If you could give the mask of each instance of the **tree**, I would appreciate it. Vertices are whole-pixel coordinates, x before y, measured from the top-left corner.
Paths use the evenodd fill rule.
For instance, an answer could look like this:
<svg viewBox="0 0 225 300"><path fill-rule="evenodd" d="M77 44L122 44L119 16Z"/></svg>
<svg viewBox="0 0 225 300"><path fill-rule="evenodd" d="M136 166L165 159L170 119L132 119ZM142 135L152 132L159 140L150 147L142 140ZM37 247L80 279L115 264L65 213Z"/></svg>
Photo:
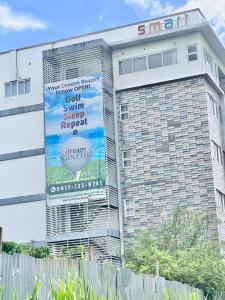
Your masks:
<svg viewBox="0 0 225 300"><path fill-rule="evenodd" d="M207 239L210 217L205 215L199 216L190 212L183 208L178 208L171 219L162 224L156 229L147 229L139 231L134 238L128 240L125 254L126 260L126 266L130 268L134 271L139 272L154 274L158 272L157 267L157 261L159 266L159 274L169 280L174 280L189 284L203 290L210 300L216 293L225 291L225 263L220 252L220 245Z"/></svg>

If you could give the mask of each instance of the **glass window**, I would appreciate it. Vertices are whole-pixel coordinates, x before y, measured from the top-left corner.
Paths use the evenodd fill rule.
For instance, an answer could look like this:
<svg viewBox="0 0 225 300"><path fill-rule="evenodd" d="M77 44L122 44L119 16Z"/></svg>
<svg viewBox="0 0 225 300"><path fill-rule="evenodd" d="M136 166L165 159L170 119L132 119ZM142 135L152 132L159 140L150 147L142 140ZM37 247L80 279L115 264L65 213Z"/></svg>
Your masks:
<svg viewBox="0 0 225 300"><path fill-rule="evenodd" d="M132 61L132 59L129 59L121 61L119 63L119 74L122 75L126 74L131 73L133 72Z"/></svg>
<svg viewBox="0 0 225 300"><path fill-rule="evenodd" d="M142 56L144 57L138 57L133 59L133 72L135 72L145 70L147 69L147 65L146 56Z"/></svg>
<svg viewBox="0 0 225 300"><path fill-rule="evenodd" d="M217 119L219 119L219 114L218 109L219 111L218 105L214 98L209 94L208 93L209 98L209 102L210 112L215 116L216 116Z"/></svg>
<svg viewBox="0 0 225 300"><path fill-rule="evenodd" d="M134 216L134 212L135 214L134 209L135 208L130 207L126 209L126 217L130 217Z"/></svg>
<svg viewBox="0 0 225 300"><path fill-rule="evenodd" d="M131 157L130 150L126 150L128 151L123 151L122 154L123 164L123 168L126 168L131 166Z"/></svg>
<svg viewBox="0 0 225 300"><path fill-rule="evenodd" d="M125 105L121 105L120 108L120 110L121 120L127 120L129 117L128 105L126 103Z"/></svg>
<svg viewBox="0 0 225 300"><path fill-rule="evenodd" d="M30 79L26 79L25 82L25 93L27 93L25 94L30 93Z"/></svg>
<svg viewBox="0 0 225 300"><path fill-rule="evenodd" d="M13 81L6 83L5 84L5 97L8 97L18 95L16 94L20 95L28 93L30 93L30 79L24 79L26 80Z"/></svg>
<svg viewBox="0 0 225 300"><path fill-rule="evenodd" d="M223 162L222 151L221 147L217 145L214 141L212 141L213 143L213 158L219 162L221 165Z"/></svg>
<svg viewBox="0 0 225 300"><path fill-rule="evenodd" d="M215 64L215 73L217 80L218 78L218 68L216 62Z"/></svg>
<svg viewBox="0 0 225 300"><path fill-rule="evenodd" d="M205 61L205 62L207 66L210 70L212 73L213 71L213 60L211 56L206 49L204 49Z"/></svg>
<svg viewBox="0 0 225 300"><path fill-rule="evenodd" d="M187 50L188 60L189 62L194 61L196 61L198 59L197 50L197 45L189 45L188 47L187 45Z"/></svg>
<svg viewBox="0 0 225 300"><path fill-rule="evenodd" d="M11 94L12 96L17 95L17 81L12 81L14 82L11 82L12 93Z"/></svg>
<svg viewBox="0 0 225 300"><path fill-rule="evenodd" d="M222 124L222 110L220 106L219 107L219 113L220 121Z"/></svg>
<svg viewBox="0 0 225 300"><path fill-rule="evenodd" d="M218 190L216 190L216 198L218 206L223 210L225 209L225 195Z"/></svg>
<svg viewBox="0 0 225 300"><path fill-rule="evenodd" d="M171 51L167 51L163 52L163 66L166 66L173 65L177 63L177 51L175 50L169 50Z"/></svg>
<svg viewBox="0 0 225 300"><path fill-rule="evenodd" d="M148 55L148 65L149 69L157 68L162 67L162 53L158 53L154 54Z"/></svg>
<svg viewBox="0 0 225 300"><path fill-rule="evenodd" d="M19 81L18 84L18 94L24 94L25 92L25 81Z"/></svg>
<svg viewBox="0 0 225 300"><path fill-rule="evenodd" d="M10 97L11 95L11 84L10 83L6 83L5 86L5 97Z"/></svg>

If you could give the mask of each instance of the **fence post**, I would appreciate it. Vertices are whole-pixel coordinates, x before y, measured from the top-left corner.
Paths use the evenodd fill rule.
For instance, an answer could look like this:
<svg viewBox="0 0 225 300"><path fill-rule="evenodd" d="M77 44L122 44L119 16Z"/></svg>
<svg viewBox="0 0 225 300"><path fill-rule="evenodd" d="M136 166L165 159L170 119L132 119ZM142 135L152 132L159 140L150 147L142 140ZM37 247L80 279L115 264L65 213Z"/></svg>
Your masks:
<svg viewBox="0 0 225 300"><path fill-rule="evenodd" d="M2 245L3 233L3 229L4 228L0 227L0 254L2 251Z"/></svg>
<svg viewBox="0 0 225 300"><path fill-rule="evenodd" d="M91 262L93 262L94 259L93 248L91 244L88 248L88 260Z"/></svg>

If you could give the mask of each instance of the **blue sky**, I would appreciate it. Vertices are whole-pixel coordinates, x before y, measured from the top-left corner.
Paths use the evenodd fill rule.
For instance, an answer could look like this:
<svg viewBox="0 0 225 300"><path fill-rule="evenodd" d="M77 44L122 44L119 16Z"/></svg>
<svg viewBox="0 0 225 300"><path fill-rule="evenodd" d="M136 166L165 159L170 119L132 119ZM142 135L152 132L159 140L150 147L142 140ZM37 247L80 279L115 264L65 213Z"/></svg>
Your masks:
<svg viewBox="0 0 225 300"><path fill-rule="evenodd" d="M199 7L210 21L215 31L225 43L225 0L218 0L214 1L210 0L61 0L41 0L37 1L25 0L0 1L0 51L17 48L25 46L49 41L86 33L140 21L146 19L165 15L177 11Z"/></svg>

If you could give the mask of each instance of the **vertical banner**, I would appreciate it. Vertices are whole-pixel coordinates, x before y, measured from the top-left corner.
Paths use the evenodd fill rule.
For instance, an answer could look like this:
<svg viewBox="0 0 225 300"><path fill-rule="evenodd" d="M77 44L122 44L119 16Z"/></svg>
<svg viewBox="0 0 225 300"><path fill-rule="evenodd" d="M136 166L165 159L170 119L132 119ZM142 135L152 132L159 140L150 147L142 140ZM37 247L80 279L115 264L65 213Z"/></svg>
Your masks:
<svg viewBox="0 0 225 300"><path fill-rule="evenodd" d="M97 73L92 76L81 77L70 80L66 80L45 85L44 93L45 109L45 127L46 133L45 137L47 189L47 193L48 205L58 205L70 203L78 203L87 201L89 197L105 197L105 157L104 134L103 105L102 73Z"/></svg>

